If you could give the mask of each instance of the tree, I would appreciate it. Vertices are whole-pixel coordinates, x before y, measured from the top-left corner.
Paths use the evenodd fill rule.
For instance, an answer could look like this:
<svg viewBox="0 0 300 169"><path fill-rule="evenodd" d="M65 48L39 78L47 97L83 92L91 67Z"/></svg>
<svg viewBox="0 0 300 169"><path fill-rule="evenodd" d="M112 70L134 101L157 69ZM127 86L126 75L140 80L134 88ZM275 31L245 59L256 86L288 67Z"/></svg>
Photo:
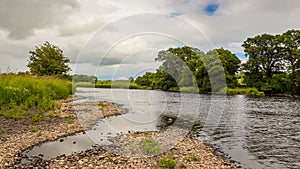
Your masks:
<svg viewBox="0 0 300 169"><path fill-rule="evenodd" d="M226 82L227 86L233 88L237 86L237 80L235 76L240 66L241 61L239 59L236 55L232 53L228 50L221 48L217 49L215 49L221 61L224 68L225 73L226 77Z"/></svg>
<svg viewBox="0 0 300 169"><path fill-rule="evenodd" d="M291 82L292 94L295 94L296 90L297 82L296 80L298 75L296 70L300 68L299 64L300 60L300 30L289 30L283 34L282 35L280 38L281 45L283 49L282 52L284 58L287 62L287 67L290 72L291 70L290 79L291 77Z"/></svg>
<svg viewBox="0 0 300 169"><path fill-rule="evenodd" d="M280 35L261 34L263 35L258 35L252 38L248 38L242 45L246 54L248 55L248 61L243 66L246 72L245 75L245 82L252 87L254 86L267 92L271 91L269 87L272 79L273 75L279 73L284 69L283 66L282 51L282 47L280 43Z"/></svg>
<svg viewBox="0 0 300 169"><path fill-rule="evenodd" d="M256 71L252 73L256 73L260 71L260 70L264 72L267 78L272 78L272 76L274 72L278 72L281 68L281 61L280 63L281 57L281 49L280 44L278 38L279 35L276 36L268 34L261 34L263 35L258 35L253 38L249 38L241 45L244 47L244 51L248 54L249 58L251 64L247 66L254 66L253 68L249 68Z"/></svg>
<svg viewBox="0 0 300 169"><path fill-rule="evenodd" d="M34 47L37 49L29 52L30 55L28 63L29 62L27 66L29 67L31 73L39 76L46 75L66 76L69 71L71 70L67 63L69 63L69 59L63 55L63 51L58 47L53 45L46 41L43 45Z"/></svg>

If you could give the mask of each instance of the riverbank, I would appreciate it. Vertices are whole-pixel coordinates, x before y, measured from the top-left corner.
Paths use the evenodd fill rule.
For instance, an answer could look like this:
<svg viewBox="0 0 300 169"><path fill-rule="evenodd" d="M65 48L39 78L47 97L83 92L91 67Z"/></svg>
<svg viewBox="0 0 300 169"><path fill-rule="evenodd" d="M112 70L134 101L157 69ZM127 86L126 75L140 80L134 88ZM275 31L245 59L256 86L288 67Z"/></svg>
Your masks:
<svg viewBox="0 0 300 169"><path fill-rule="evenodd" d="M63 155L54 159L46 160L43 159L43 154L27 159L32 163L20 163L25 158L29 158L23 156L21 152L41 143L54 140L86 130L96 123L99 119L110 116L122 114L127 111L120 108L117 104L105 102L87 103L73 103L71 99L62 103L61 109L55 112L58 116L46 118L36 125L37 132L30 132L30 126L26 125L26 121L10 121L10 119L0 119L1 123L2 137L0 144L0 164L1 168L28 168L32 167L49 168L145 168L173 168L239 168L239 165L233 164L230 160L218 155L218 150L211 146L188 136L188 131L183 130L176 128L169 127L167 131L153 132L140 132L124 134L110 140L114 143L109 146L96 146L92 149L77 153L74 153L68 156ZM85 113L74 114L75 112L81 111Z"/></svg>
<svg viewBox="0 0 300 169"><path fill-rule="evenodd" d="M95 123L95 122L101 118L119 114L125 112L119 108L117 104L105 102L88 103L75 103L71 101L78 99L82 99L77 97L73 98L71 97L67 99L59 101L59 105L60 103L62 108L46 113L43 119L38 121L33 124L31 118L17 119L19 120L0 117L0 167L1 169L12 165L21 161L22 157L20 155L21 152L32 147L32 146L46 142L55 140L59 138L74 134L85 130ZM76 115L75 111L86 111L86 116L83 115L79 116ZM88 121L90 123L84 123Z"/></svg>
<svg viewBox="0 0 300 169"><path fill-rule="evenodd" d="M106 168L110 169L119 168L189 168L196 169L201 168L205 169L234 168L240 168L240 166L236 165L220 156L216 155L216 149L212 146L199 141L190 137L185 137L178 141L172 148L168 149L162 148L169 142L173 141L171 137L165 139L165 132L136 132L138 133L123 134L118 137L113 139L113 144L108 147L99 146L87 151L73 154L69 156L64 156L58 157L47 162L49 168L57 169L62 168ZM172 130L171 134L177 134L178 130ZM164 138L165 144L161 142L160 138Z"/></svg>

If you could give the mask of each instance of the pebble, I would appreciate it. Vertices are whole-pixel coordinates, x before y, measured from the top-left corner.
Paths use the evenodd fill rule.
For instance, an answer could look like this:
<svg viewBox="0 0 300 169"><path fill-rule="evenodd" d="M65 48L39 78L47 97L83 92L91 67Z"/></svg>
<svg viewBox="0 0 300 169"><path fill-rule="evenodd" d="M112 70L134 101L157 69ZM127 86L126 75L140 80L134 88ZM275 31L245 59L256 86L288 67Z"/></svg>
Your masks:
<svg viewBox="0 0 300 169"><path fill-rule="evenodd" d="M105 109L100 112L99 111L97 103L73 103L73 98L71 98L66 101L61 101L60 104L62 105L60 110L54 110L55 113L59 114L59 118L52 118L46 117L44 121L39 122L36 126L39 132L37 133L29 132L29 119L16 120L10 119L6 119L0 116L0 128L2 133L4 133L2 138L0 140L0 169L2 169L2 166L6 166L9 168L32 168L34 165L38 168L44 168L50 163L46 160L42 160L43 156L39 158L33 158L29 157L27 158L21 153L41 143L55 140L59 138L60 143L64 141L63 137L84 131L84 129L94 124L98 120L105 117L127 112L118 107L117 104L107 102L103 102L103 104L106 104ZM84 114L88 114L86 117L80 116L87 122L85 126L82 126L82 121L79 122L79 118L75 113L75 108L74 104L76 104L76 110L83 109L88 109L91 111ZM28 164L21 164L22 159L27 159ZM72 117L73 122L69 125L69 117ZM73 144L77 144L74 141Z"/></svg>

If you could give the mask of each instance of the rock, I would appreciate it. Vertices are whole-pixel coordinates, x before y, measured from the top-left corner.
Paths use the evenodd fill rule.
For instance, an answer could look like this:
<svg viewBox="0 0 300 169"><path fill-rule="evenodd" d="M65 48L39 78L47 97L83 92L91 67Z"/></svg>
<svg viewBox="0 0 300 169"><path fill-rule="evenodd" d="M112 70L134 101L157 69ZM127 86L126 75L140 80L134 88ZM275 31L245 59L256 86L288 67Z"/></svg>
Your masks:
<svg viewBox="0 0 300 169"><path fill-rule="evenodd" d="M84 162L80 160L79 159L78 164L83 165L84 163Z"/></svg>

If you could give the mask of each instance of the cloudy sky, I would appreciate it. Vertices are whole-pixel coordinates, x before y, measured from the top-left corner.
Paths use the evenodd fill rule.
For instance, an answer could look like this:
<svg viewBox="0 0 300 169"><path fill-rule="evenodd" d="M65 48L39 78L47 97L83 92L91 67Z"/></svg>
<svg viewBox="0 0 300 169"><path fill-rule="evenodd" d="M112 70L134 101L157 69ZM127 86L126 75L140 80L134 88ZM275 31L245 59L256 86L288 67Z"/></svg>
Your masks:
<svg viewBox="0 0 300 169"><path fill-rule="evenodd" d="M72 73L95 75L102 79L123 79L131 76L135 77L147 71L154 71L160 64L155 62L155 58L160 50L186 45L196 47L204 51L219 47L223 47L232 51L243 59L243 50L240 45L248 37L252 37L258 34L267 33L275 34L284 32L290 29L300 29L300 0L294 0L173 0L80 0L53 0L49 1L39 0L0 0L0 72L14 71L28 71L26 66L30 50L34 50L36 45L40 45L47 41L60 47L71 61Z"/></svg>

